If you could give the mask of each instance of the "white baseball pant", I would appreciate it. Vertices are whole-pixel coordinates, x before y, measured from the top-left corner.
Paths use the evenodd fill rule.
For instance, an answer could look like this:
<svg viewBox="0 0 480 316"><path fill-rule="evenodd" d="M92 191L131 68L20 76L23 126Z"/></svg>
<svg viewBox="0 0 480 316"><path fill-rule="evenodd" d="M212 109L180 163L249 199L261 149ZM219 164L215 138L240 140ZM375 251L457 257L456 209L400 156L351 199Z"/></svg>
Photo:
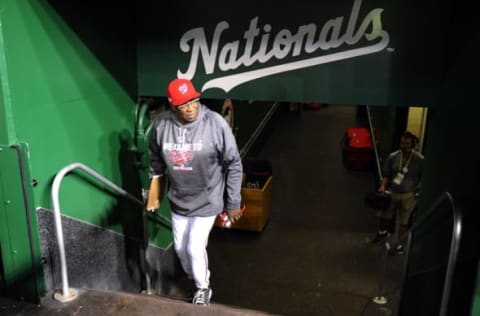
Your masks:
<svg viewBox="0 0 480 316"><path fill-rule="evenodd" d="M172 226L175 250L180 260L182 267L188 276L192 277L198 289L205 288L209 288L209 284L210 272L208 268L208 257L206 248L208 243L209 235L217 216L201 217L194 216L192 217L183 216L176 213L172 212Z"/></svg>

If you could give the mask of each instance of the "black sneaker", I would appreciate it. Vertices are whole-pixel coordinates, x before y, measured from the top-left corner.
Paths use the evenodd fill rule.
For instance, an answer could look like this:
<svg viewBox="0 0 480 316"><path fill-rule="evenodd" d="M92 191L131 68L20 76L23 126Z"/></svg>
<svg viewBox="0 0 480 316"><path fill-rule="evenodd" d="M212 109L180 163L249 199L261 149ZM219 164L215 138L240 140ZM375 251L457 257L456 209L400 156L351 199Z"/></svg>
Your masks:
<svg viewBox="0 0 480 316"><path fill-rule="evenodd" d="M394 250L394 253L397 255L403 255L404 253L404 246L401 244L400 244L396 246Z"/></svg>
<svg viewBox="0 0 480 316"><path fill-rule="evenodd" d="M206 288L204 289L198 289L195 294L192 301L193 304L202 305L204 305L205 306L210 304L210 300L212 295L212 291L210 288Z"/></svg>
<svg viewBox="0 0 480 316"><path fill-rule="evenodd" d="M372 245L373 244L377 244L382 242L391 235L387 232L389 231L377 231L376 237L371 240Z"/></svg>

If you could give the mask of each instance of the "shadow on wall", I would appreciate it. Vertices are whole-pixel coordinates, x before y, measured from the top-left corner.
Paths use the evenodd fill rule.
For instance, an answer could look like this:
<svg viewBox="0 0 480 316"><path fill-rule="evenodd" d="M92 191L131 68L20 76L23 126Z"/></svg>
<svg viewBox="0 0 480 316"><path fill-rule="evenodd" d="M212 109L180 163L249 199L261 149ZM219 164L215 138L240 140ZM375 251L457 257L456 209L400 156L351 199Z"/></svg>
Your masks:
<svg viewBox="0 0 480 316"><path fill-rule="evenodd" d="M112 227L119 226L117 230L121 230L125 237L125 262L131 281L139 279L138 273L139 269L142 265L142 250L140 246L143 241L143 220L142 215L143 207L140 205L124 197L118 196L115 204L107 211L102 224L103 227ZM128 131L124 130L118 134L118 140L120 144L118 155L118 163L121 179L121 183L115 183L142 202L142 185L140 176L135 164L136 162L136 152L133 146L133 140L131 135Z"/></svg>
<svg viewBox="0 0 480 316"><path fill-rule="evenodd" d="M67 2L59 0L48 0L48 2L61 18L75 33L88 48L116 80L126 91L133 101L137 95L137 87L136 80L137 76L136 61L136 43L135 24L135 15L131 10L131 6L117 4L104 6L96 5L87 1L79 1Z"/></svg>
<svg viewBox="0 0 480 316"><path fill-rule="evenodd" d="M17 272L14 280L9 280L8 289L5 286L2 290L0 297L0 315L22 315L21 311L24 307L24 304L19 304L18 301L31 303L34 304L40 304L41 299L36 278L35 274L30 269L25 269ZM36 274L41 273L41 265L38 265ZM10 299L14 300L16 301L10 301Z"/></svg>
<svg viewBox="0 0 480 316"><path fill-rule="evenodd" d="M101 191L115 199L110 208L102 208L102 219L100 223L94 225L68 217L63 217L62 222L66 255L68 266L68 272L71 286L75 288L90 288L136 292L146 288L145 281L145 251L143 220L143 205L119 195L114 194L109 188L90 177L85 177L81 174L73 173L72 176ZM137 168L135 158L137 153L132 145L132 136L127 130L112 135L114 142L119 142L120 146L110 145L118 150L110 159L118 159L118 170L114 173L120 175L120 180L116 179L115 184L121 187L141 202L141 178ZM54 230L53 212L46 210L38 210L38 214L45 274L47 290L55 290L61 286L59 252ZM171 254L160 249L150 247L152 262L162 262L169 259ZM116 166L116 162L110 164Z"/></svg>

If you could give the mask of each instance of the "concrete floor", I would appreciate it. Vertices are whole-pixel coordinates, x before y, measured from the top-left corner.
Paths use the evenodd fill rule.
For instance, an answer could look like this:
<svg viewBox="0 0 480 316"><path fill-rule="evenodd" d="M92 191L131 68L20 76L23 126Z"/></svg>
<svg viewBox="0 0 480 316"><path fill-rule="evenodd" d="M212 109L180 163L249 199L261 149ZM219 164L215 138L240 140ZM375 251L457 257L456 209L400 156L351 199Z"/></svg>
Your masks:
<svg viewBox="0 0 480 316"><path fill-rule="evenodd" d="M375 180L372 172L347 170L341 162L341 137L347 126L357 124L356 108L349 106L329 106L314 111L306 111L299 115L285 111L276 118L267 142L257 154L255 158L271 160L273 167L273 185L272 212L263 233L215 228L212 232L208 250L212 274L213 304L208 307L201 307L170 298L122 293L105 292L82 289L77 300L63 305L47 297L39 306L0 299L0 315L235 315L262 315L269 314L292 315L357 316L395 315L404 264L404 256L385 256L382 247L368 243L376 232L377 222L373 212L363 205L364 193L375 189ZM373 297L384 295L388 300L387 304L379 305L372 302ZM384 278L381 272L386 262ZM181 294L171 293L178 298Z"/></svg>
<svg viewBox="0 0 480 316"><path fill-rule="evenodd" d="M387 264L382 294L389 298L389 304L382 306L371 303L373 297L378 296L383 262L383 248L368 243L377 230L377 220L373 211L363 205L364 192L376 189L376 182L372 171L349 171L343 166L341 156L341 137L347 126L358 124L355 106L328 106L316 111L305 111L299 117L291 114L278 117L274 128L266 144L258 154L257 158L270 160L273 165L273 203L271 217L264 231L260 233L216 228L212 233L209 250L212 272L212 285L215 291L215 302L287 315L323 315L328 316L395 315L403 269L403 257L385 256Z"/></svg>

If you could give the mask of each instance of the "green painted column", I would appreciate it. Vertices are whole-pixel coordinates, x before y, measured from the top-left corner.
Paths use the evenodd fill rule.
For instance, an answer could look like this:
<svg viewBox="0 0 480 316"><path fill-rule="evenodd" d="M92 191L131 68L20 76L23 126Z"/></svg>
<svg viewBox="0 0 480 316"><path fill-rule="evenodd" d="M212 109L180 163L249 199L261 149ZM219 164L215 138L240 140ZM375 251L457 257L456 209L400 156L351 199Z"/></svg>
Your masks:
<svg viewBox="0 0 480 316"><path fill-rule="evenodd" d="M15 138L15 132L11 99L9 85L10 87L7 69L7 63L5 51L4 26L4 18L5 12L4 8L5 4L3 1L0 1L0 144L9 144L14 142Z"/></svg>
<svg viewBox="0 0 480 316"><path fill-rule="evenodd" d="M477 286L476 293L474 298L474 302L473 309L471 315L471 316L480 315L480 283L478 278L477 281Z"/></svg>
<svg viewBox="0 0 480 316"><path fill-rule="evenodd" d="M4 279L7 295L22 300L34 302L39 302L42 293L44 288L39 239L38 233L38 225L35 211L31 197L31 182L25 158L27 154L22 146L0 146L0 252L2 256Z"/></svg>

